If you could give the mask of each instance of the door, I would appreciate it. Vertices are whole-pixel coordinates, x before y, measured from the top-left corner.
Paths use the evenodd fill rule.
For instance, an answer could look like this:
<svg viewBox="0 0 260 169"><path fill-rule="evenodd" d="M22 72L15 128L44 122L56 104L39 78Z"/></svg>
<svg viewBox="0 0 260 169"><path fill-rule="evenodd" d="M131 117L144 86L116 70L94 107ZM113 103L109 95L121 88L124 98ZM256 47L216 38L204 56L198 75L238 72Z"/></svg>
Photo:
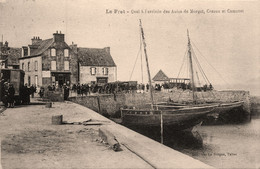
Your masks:
<svg viewBox="0 0 260 169"><path fill-rule="evenodd" d="M97 77L97 83L107 83L108 82L108 78L106 77Z"/></svg>

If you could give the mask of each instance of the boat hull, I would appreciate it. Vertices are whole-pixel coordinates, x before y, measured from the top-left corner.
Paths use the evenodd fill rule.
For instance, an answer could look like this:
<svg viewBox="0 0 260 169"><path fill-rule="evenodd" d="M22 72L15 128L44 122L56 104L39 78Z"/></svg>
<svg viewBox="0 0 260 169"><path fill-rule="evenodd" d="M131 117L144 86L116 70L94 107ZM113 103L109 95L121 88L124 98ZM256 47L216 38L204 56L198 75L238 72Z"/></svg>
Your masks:
<svg viewBox="0 0 260 169"><path fill-rule="evenodd" d="M223 103L221 104L217 107L216 108L211 114L222 114L226 113L231 110L235 108L241 107L243 104L243 102L235 102L233 103Z"/></svg>
<svg viewBox="0 0 260 169"><path fill-rule="evenodd" d="M210 115L214 115L213 116L226 113L231 110L235 108L237 108L242 106L244 102L242 101L236 101L238 102L222 103L212 103L204 104L188 105L182 104L170 103L164 102L154 105L155 108L162 110L180 109L185 108L198 107L211 106L215 106L216 108L215 110L210 113Z"/></svg>
<svg viewBox="0 0 260 169"><path fill-rule="evenodd" d="M214 107L198 107L194 108L189 108L177 110L169 110L165 111L159 110L143 110L123 109L121 110L122 116L122 124L130 128L135 127L149 128L154 127L160 127L162 123L163 125L164 130L176 131L187 130L192 130L193 126L197 125L197 124L201 123L202 119L209 113L214 110Z"/></svg>

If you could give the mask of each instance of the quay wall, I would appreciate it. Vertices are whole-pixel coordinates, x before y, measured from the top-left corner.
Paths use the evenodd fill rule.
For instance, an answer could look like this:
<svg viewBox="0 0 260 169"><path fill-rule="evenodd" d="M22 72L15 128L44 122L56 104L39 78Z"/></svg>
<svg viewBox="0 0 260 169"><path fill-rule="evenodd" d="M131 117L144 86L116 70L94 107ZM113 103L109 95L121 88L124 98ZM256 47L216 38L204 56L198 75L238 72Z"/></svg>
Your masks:
<svg viewBox="0 0 260 169"><path fill-rule="evenodd" d="M134 107L139 108L150 107L150 92L138 93L134 93L127 93L109 94L95 95L75 97L69 97L70 101L74 102L87 107L101 114L111 116L118 114L121 107ZM231 90L227 91L221 91L205 92L201 92L197 93L198 101L221 101L225 102L240 101L244 100L243 109L246 113L250 114L250 96L248 91L238 91ZM154 99L155 103L160 102L166 101L170 99L174 101L187 102L192 100L192 93L188 91L183 92L178 90L167 91L163 91L154 93Z"/></svg>

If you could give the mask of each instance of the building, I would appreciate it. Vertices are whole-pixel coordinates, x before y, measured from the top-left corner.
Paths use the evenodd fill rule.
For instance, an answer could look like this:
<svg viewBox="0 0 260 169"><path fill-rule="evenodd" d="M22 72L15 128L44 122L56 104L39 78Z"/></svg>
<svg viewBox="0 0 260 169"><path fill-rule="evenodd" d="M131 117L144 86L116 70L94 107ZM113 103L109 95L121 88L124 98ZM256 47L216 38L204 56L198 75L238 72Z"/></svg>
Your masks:
<svg viewBox="0 0 260 169"><path fill-rule="evenodd" d="M90 83L102 83L113 82L117 80L117 68L115 63L110 53L110 49L111 48L108 47L100 49L94 48L78 48L78 52L79 70L79 80L81 84Z"/></svg>
<svg viewBox="0 0 260 169"><path fill-rule="evenodd" d="M162 84L170 81L169 80L169 79L167 75L161 70L159 70L159 72L154 76L152 80L153 80L153 83L158 84Z"/></svg>
<svg viewBox="0 0 260 169"><path fill-rule="evenodd" d="M18 69L19 69L19 60L18 60L21 56L21 48L17 48L11 47L8 46L8 42L6 41L5 43L1 42L0 43L0 68Z"/></svg>
<svg viewBox="0 0 260 169"><path fill-rule="evenodd" d="M22 47L22 56L19 60L20 64L20 69L23 69L25 72L25 82L29 85L35 84L38 86L42 86L57 85L61 86L65 83L68 85L80 83L82 84L89 83L103 83L116 81L116 77L117 71L115 63L110 53L110 48L108 47L99 49L93 48L79 48L76 44L68 45L65 41L64 34L57 32L53 34L53 38L49 39L43 40L38 37L31 38L32 44Z"/></svg>
<svg viewBox="0 0 260 169"><path fill-rule="evenodd" d="M34 37L30 40L32 40L32 44L22 47L22 56L19 60L20 64L20 69L25 70L25 77L24 81L29 85L34 84L38 86L43 86L45 87L49 85L62 85L65 83L70 85L72 79L71 76L71 69L76 67L70 64L70 60L74 57L77 57L72 53L70 48L65 41L64 34L57 32L53 34L53 38L43 40L38 37Z"/></svg>
<svg viewBox="0 0 260 169"><path fill-rule="evenodd" d="M153 80L153 83L158 84L170 83L174 85L175 86L180 86L182 84L188 85L190 83L190 79L188 78L170 78L161 70L159 70L159 71L154 77L152 80Z"/></svg>

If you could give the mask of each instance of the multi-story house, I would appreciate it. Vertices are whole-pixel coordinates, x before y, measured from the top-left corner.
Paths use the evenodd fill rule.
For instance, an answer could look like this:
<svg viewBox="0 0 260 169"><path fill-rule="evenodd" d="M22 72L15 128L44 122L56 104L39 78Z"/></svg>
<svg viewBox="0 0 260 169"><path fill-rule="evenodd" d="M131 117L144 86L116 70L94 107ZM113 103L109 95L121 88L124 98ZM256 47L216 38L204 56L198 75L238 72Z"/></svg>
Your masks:
<svg viewBox="0 0 260 169"><path fill-rule="evenodd" d="M8 42L6 41L5 43L1 42L0 43L0 68L18 69L19 69L19 60L18 60L21 56L21 48L10 47L8 46Z"/></svg>
<svg viewBox="0 0 260 169"><path fill-rule="evenodd" d="M38 86L59 85L61 86L65 83L69 85L73 79L71 77L71 72L72 66L70 65L70 61L73 56L70 48L67 44L64 39L64 34L57 32L53 34L53 38L49 39L43 40L38 37L34 37L32 40L32 44L27 46L22 47L22 56L23 57L19 58L20 64L20 69L23 69L25 72L25 77L24 81L29 85L34 84Z"/></svg>

